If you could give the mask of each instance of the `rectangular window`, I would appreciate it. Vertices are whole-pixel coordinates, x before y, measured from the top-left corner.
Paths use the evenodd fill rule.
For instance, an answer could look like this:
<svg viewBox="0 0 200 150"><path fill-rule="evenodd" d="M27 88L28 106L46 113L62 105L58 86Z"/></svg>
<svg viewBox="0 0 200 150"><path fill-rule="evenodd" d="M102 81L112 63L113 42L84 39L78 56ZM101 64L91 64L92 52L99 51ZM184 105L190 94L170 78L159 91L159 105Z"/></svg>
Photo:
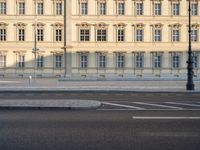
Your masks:
<svg viewBox="0 0 200 150"><path fill-rule="evenodd" d="M104 30L101 29L97 30L97 41L107 41L107 30Z"/></svg>
<svg viewBox="0 0 200 150"><path fill-rule="evenodd" d="M144 58L143 54L141 53L136 53L135 56L135 67L138 68L143 68Z"/></svg>
<svg viewBox="0 0 200 150"><path fill-rule="evenodd" d="M81 3L81 11L80 9L81 15L87 15L88 13L88 3Z"/></svg>
<svg viewBox="0 0 200 150"><path fill-rule="evenodd" d="M56 29L56 41L62 41L62 30L60 29Z"/></svg>
<svg viewBox="0 0 200 150"><path fill-rule="evenodd" d="M106 15L106 3L100 3L99 5L100 9L99 7L100 13L100 15Z"/></svg>
<svg viewBox="0 0 200 150"><path fill-rule="evenodd" d="M80 57L80 67L83 68L87 68L88 64L88 55L86 54L82 54Z"/></svg>
<svg viewBox="0 0 200 150"><path fill-rule="evenodd" d="M62 66L62 56L60 55L56 55L56 62L55 67L57 68L61 68Z"/></svg>
<svg viewBox="0 0 200 150"><path fill-rule="evenodd" d="M43 41L44 40L44 36L43 29L37 29L37 40L39 41Z"/></svg>
<svg viewBox="0 0 200 150"><path fill-rule="evenodd" d="M24 41L25 39L25 30L23 29L19 29L18 32L18 40L20 41Z"/></svg>
<svg viewBox="0 0 200 150"><path fill-rule="evenodd" d="M177 42L180 41L180 30L178 29L173 29L172 34L172 40L173 42Z"/></svg>
<svg viewBox="0 0 200 150"><path fill-rule="evenodd" d="M0 68L5 68L6 66L6 56L2 55L0 55Z"/></svg>
<svg viewBox="0 0 200 150"><path fill-rule="evenodd" d="M179 3L176 3L172 4L172 13L175 17L176 16L180 15L180 4Z"/></svg>
<svg viewBox="0 0 200 150"><path fill-rule="evenodd" d="M195 55L193 57L193 68L196 68L194 69L198 68L198 57L199 56Z"/></svg>
<svg viewBox="0 0 200 150"><path fill-rule="evenodd" d="M198 40L198 33L197 29L192 29L191 32L191 41L193 42L197 42Z"/></svg>
<svg viewBox="0 0 200 150"><path fill-rule="evenodd" d="M25 2L19 2L19 13L20 15L24 15L25 13Z"/></svg>
<svg viewBox="0 0 200 150"><path fill-rule="evenodd" d="M117 41L120 42L124 41L125 40L124 35L124 29L118 29L117 32Z"/></svg>
<svg viewBox="0 0 200 150"><path fill-rule="evenodd" d="M125 4L123 3L118 3L118 15L124 15L125 13Z"/></svg>
<svg viewBox="0 0 200 150"><path fill-rule="evenodd" d="M143 15L143 3L136 3L136 15Z"/></svg>
<svg viewBox="0 0 200 150"><path fill-rule="evenodd" d="M125 56L122 54L118 54L117 57L117 68L124 68L124 66Z"/></svg>
<svg viewBox="0 0 200 150"><path fill-rule="evenodd" d="M18 65L17 67L22 68L26 67L25 66L25 56L23 55L19 55L18 60L17 66Z"/></svg>
<svg viewBox="0 0 200 150"><path fill-rule="evenodd" d="M141 29L137 29L136 32L136 41L141 42L139 41L143 41L143 30Z"/></svg>
<svg viewBox="0 0 200 150"><path fill-rule="evenodd" d="M197 3L193 3L192 5L191 3L191 15L193 16L197 16L198 14L198 4Z"/></svg>
<svg viewBox="0 0 200 150"><path fill-rule="evenodd" d="M39 55L38 54L37 61L37 68L43 68L43 56Z"/></svg>
<svg viewBox="0 0 200 150"><path fill-rule="evenodd" d="M155 29L154 32L154 41L156 42L160 42L161 40L161 29Z"/></svg>
<svg viewBox="0 0 200 150"><path fill-rule="evenodd" d="M58 2L60 3L56 3L56 15L62 15L62 3Z"/></svg>
<svg viewBox="0 0 200 150"><path fill-rule="evenodd" d="M155 3L154 6L154 15L161 15L161 3Z"/></svg>
<svg viewBox="0 0 200 150"><path fill-rule="evenodd" d="M0 41L6 41L6 29L0 29Z"/></svg>
<svg viewBox="0 0 200 150"><path fill-rule="evenodd" d="M98 67L101 68L105 68L106 66L106 56L104 54L100 53L98 56Z"/></svg>
<svg viewBox="0 0 200 150"><path fill-rule="evenodd" d="M88 29L80 29L80 41L90 41L90 30Z"/></svg>
<svg viewBox="0 0 200 150"><path fill-rule="evenodd" d="M172 59L172 68L179 68L180 66L180 56L176 54L173 54Z"/></svg>
<svg viewBox="0 0 200 150"><path fill-rule="evenodd" d="M0 13L1 15L5 15L6 13L6 2L0 2Z"/></svg>
<svg viewBox="0 0 200 150"><path fill-rule="evenodd" d="M43 2L41 2L37 4L37 14L39 15L43 15L44 7Z"/></svg>
<svg viewBox="0 0 200 150"><path fill-rule="evenodd" d="M161 68L161 56L159 55L155 56L154 57L154 62L153 65L154 63L154 68Z"/></svg>

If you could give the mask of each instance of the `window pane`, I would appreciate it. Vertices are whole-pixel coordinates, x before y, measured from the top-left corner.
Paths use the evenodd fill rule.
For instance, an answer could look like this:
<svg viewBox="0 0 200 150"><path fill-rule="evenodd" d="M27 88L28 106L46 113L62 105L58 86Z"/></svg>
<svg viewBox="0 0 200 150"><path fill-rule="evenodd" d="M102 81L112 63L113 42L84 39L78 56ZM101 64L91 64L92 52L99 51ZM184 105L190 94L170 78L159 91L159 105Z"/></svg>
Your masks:
<svg viewBox="0 0 200 150"><path fill-rule="evenodd" d="M19 5L19 14L21 15L25 14L25 3L24 2L20 2Z"/></svg>
<svg viewBox="0 0 200 150"><path fill-rule="evenodd" d="M179 15L180 13L180 4L173 4L172 7L172 11L173 15Z"/></svg>
<svg viewBox="0 0 200 150"><path fill-rule="evenodd" d="M38 3L37 6L38 6L37 11L38 15L43 15L43 3Z"/></svg>
<svg viewBox="0 0 200 150"><path fill-rule="evenodd" d="M6 29L0 29L0 41L6 41Z"/></svg>
<svg viewBox="0 0 200 150"><path fill-rule="evenodd" d="M118 3L118 15L124 15L124 9L125 7L124 3Z"/></svg>
<svg viewBox="0 0 200 150"><path fill-rule="evenodd" d="M97 30L97 41L107 41L107 30L103 30L99 29L101 30Z"/></svg>
<svg viewBox="0 0 200 150"><path fill-rule="evenodd" d="M154 3L154 15L161 15L161 4L160 3L156 3L155 5Z"/></svg>
<svg viewBox="0 0 200 150"><path fill-rule="evenodd" d="M38 54L37 61L37 66L38 68L42 68L43 66L43 56L39 55Z"/></svg>
<svg viewBox="0 0 200 150"><path fill-rule="evenodd" d="M56 3L56 15L62 15L62 3Z"/></svg>
<svg viewBox="0 0 200 150"><path fill-rule="evenodd" d="M61 68L62 66L62 56L60 55L56 55L56 68Z"/></svg>
<svg viewBox="0 0 200 150"><path fill-rule="evenodd" d="M173 33L172 37L173 35L172 40L176 42L180 41L180 31L178 29L174 29L173 32Z"/></svg>
<svg viewBox="0 0 200 150"><path fill-rule="evenodd" d="M122 29L118 29L117 32L117 37L118 35L117 40L120 41L124 41L124 30Z"/></svg>
<svg viewBox="0 0 200 150"><path fill-rule="evenodd" d="M0 14L4 14L5 16L6 12L6 2L0 2Z"/></svg>
<svg viewBox="0 0 200 150"><path fill-rule="evenodd" d="M100 61L98 62L99 66L97 67L104 68L106 67L106 56L103 54L99 54L98 60Z"/></svg>
<svg viewBox="0 0 200 150"><path fill-rule="evenodd" d="M106 15L106 3L100 3L100 15Z"/></svg>
<svg viewBox="0 0 200 150"><path fill-rule="evenodd" d="M86 55L81 55L80 60L80 67L83 68L87 68L88 60L88 56Z"/></svg>
<svg viewBox="0 0 200 150"><path fill-rule="evenodd" d="M154 68L161 68L161 56L157 55L159 56L154 56Z"/></svg>
<svg viewBox="0 0 200 150"><path fill-rule="evenodd" d="M90 39L90 31L87 29L80 29L80 41L89 41Z"/></svg>
<svg viewBox="0 0 200 150"><path fill-rule="evenodd" d="M120 54L118 54L117 57L117 67L119 68L123 68L124 66L124 55Z"/></svg>
<svg viewBox="0 0 200 150"><path fill-rule="evenodd" d="M136 53L135 58L135 64L136 68L143 68L143 54L141 53Z"/></svg>
<svg viewBox="0 0 200 150"><path fill-rule="evenodd" d="M159 29L155 29L154 32L154 41L161 41L161 30Z"/></svg>
<svg viewBox="0 0 200 150"><path fill-rule="evenodd" d="M195 3L196 4L192 3L194 4L191 4L191 13L193 16L197 16L198 14L198 4Z"/></svg>
<svg viewBox="0 0 200 150"><path fill-rule="evenodd" d="M143 41L143 30L139 29L137 30L136 31L136 41Z"/></svg>
<svg viewBox="0 0 200 150"><path fill-rule="evenodd" d="M81 14L83 15L87 15L88 13L88 3L81 3Z"/></svg>
<svg viewBox="0 0 200 150"><path fill-rule="evenodd" d="M2 55L0 55L0 68L2 68L6 67L6 56Z"/></svg>
<svg viewBox="0 0 200 150"><path fill-rule="evenodd" d="M62 30L60 29L56 29L56 41L62 41Z"/></svg>
<svg viewBox="0 0 200 150"><path fill-rule="evenodd" d="M173 54L172 59L172 67L175 68L179 68L180 60L180 56L176 54Z"/></svg>
<svg viewBox="0 0 200 150"><path fill-rule="evenodd" d="M137 3L136 6L136 14L139 15L143 15L143 3Z"/></svg>

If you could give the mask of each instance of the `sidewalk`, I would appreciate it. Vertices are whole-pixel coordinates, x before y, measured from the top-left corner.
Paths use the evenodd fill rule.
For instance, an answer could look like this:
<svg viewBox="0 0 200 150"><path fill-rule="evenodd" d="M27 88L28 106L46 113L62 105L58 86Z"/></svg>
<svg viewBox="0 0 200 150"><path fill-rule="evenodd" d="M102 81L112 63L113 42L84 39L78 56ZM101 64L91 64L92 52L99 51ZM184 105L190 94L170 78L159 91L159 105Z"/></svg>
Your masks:
<svg viewBox="0 0 200 150"><path fill-rule="evenodd" d="M155 92L187 92L186 89L186 81L58 81L58 78L42 78L34 80L33 78L30 84L28 78L19 78L11 79L1 78L0 83L0 91L21 91L25 90L30 91L79 91L134 91ZM195 91L192 92L200 92L200 81L194 81L195 87Z"/></svg>

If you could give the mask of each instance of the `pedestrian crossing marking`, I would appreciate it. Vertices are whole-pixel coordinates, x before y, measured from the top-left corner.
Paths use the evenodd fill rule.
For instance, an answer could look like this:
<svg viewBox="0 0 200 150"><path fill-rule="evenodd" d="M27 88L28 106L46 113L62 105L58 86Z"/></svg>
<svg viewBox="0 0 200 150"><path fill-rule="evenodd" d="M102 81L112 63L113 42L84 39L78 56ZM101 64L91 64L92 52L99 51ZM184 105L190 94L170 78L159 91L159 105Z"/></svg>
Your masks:
<svg viewBox="0 0 200 150"><path fill-rule="evenodd" d="M164 102L168 104L182 105L189 106L200 107L200 105L192 104L185 103L173 102Z"/></svg>
<svg viewBox="0 0 200 150"><path fill-rule="evenodd" d="M107 102L103 102L102 104L111 105L112 106L116 106L128 108L137 109L141 110L142 108L142 110L146 108L137 107L128 105L121 104L111 103Z"/></svg>
<svg viewBox="0 0 200 150"><path fill-rule="evenodd" d="M138 111L136 110L143 111L157 111L155 110L164 111L200 111L200 105L194 104L192 104L188 102L180 103L182 102L157 102L159 103L153 102L148 103L144 102L134 102L128 101L130 102L124 101L106 101L102 102L102 107L96 110L100 110L117 111ZM170 106L176 104L178 106ZM196 106L196 108L191 108L194 106ZM192 103L196 103L198 102L194 102Z"/></svg>
<svg viewBox="0 0 200 150"><path fill-rule="evenodd" d="M161 107L173 109L182 109L184 108L171 106L166 105L154 104L150 103L138 102L132 102L135 104L147 105L150 106Z"/></svg>

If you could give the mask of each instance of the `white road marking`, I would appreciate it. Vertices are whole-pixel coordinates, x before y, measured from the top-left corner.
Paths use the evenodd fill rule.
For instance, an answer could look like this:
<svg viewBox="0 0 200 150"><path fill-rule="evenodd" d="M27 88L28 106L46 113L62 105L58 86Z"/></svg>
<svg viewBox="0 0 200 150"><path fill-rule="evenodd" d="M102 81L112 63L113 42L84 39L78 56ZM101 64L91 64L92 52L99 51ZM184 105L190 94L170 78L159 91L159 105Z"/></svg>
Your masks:
<svg viewBox="0 0 200 150"><path fill-rule="evenodd" d="M192 104L183 103L175 102L166 102L164 103L171 104L182 105L189 106L200 107L200 105Z"/></svg>
<svg viewBox="0 0 200 150"><path fill-rule="evenodd" d="M145 108L138 107L127 105L125 105L113 103L106 102L102 102L102 104L104 104L114 106L122 107L135 109L140 110L144 110Z"/></svg>
<svg viewBox="0 0 200 150"><path fill-rule="evenodd" d="M160 107L168 108L175 109L182 109L184 108L171 106L166 105L154 104L150 103L138 102L131 102L135 104L146 105Z"/></svg>
<svg viewBox="0 0 200 150"><path fill-rule="evenodd" d="M131 118L141 120L151 120L149 119L158 120L199 120L200 118L200 117L173 117L159 116L134 116Z"/></svg>
<svg viewBox="0 0 200 150"><path fill-rule="evenodd" d="M99 108L101 109L97 109L95 110L102 111L199 111L200 109L127 109L129 108L125 109L117 109L113 108L115 109L110 108L112 109L104 108L106 109L102 108L103 109Z"/></svg>
<svg viewBox="0 0 200 150"><path fill-rule="evenodd" d="M126 108L128 109L97 109L95 110L106 111L128 111L137 110L135 109L130 109Z"/></svg>

